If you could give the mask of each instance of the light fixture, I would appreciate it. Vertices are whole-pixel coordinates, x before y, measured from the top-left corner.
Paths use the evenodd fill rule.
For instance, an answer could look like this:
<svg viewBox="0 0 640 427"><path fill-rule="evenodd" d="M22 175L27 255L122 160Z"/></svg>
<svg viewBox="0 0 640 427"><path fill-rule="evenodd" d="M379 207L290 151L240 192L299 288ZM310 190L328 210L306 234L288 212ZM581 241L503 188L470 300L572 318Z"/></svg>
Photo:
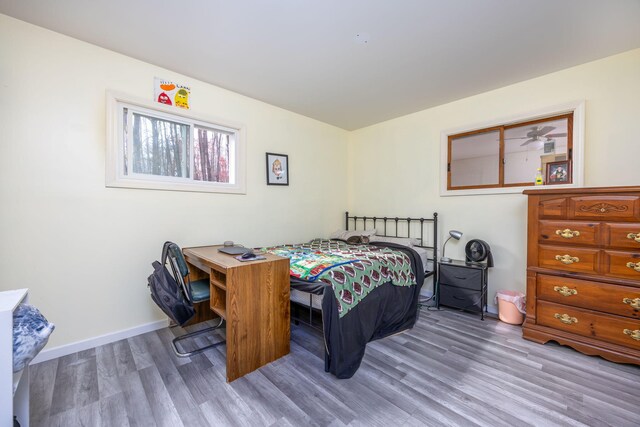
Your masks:
<svg viewBox="0 0 640 427"><path fill-rule="evenodd" d="M452 258L444 257L445 253L445 250L447 242L452 238L459 241L463 234L462 232L455 230L450 230L449 233L449 237L445 242L443 246L443 250L441 260L441 262L449 263L453 260L450 259Z"/></svg>
<svg viewBox="0 0 640 427"><path fill-rule="evenodd" d="M556 152L555 151L555 139L550 138L546 138L548 139L544 142L544 154L548 154Z"/></svg>

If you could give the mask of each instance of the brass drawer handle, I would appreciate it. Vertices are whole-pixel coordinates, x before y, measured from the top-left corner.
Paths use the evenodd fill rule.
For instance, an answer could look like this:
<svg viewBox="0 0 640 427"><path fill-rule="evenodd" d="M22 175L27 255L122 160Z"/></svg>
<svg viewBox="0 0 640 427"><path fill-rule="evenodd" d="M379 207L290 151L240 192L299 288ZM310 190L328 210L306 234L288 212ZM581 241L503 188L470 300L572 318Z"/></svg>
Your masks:
<svg viewBox="0 0 640 427"><path fill-rule="evenodd" d="M557 255L555 256L555 260L559 261L564 264L567 265L575 263L577 263L580 261L578 257L573 257L567 254L566 254L562 256L561 255Z"/></svg>
<svg viewBox="0 0 640 427"><path fill-rule="evenodd" d="M640 262L635 263L631 262L628 262L626 265L627 267L632 269L636 271L636 272L640 272Z"/></svg>
<svg viewBox="0 0 640 427"><path fill-rule="evenodd" d="M623 332L624 334L628 335L633 339L639 341L640 341L640 330L634 330L624 329Z"/></svg>
<svg viewBox="0 0 640 427"><path fill-rule="evenodd" d="M561 286L554 286L553 290L557 292L566 297L574 295L575 295L579 292L575 289L571 289L566 286L559 287Z"/></svg>
<svg viewBox="0 0 640 427"><path fill-rule="evenodd" d="M640 243L640 232L638 233L629 233L627 236L627 238L633 240L638 243Z"/></svg>
<svg viewBox="0 0 640 427"><path fill-rule="evenodd" d="M623 298L622 302L625 304L629 304L632 308L636 309L640 309L640 298L630 299L632 298Z"/></svg>
<svg viewBox="0 0 640 427"><path fill-rule="evenodd" d="M555 231L555 234L560 236L566 239L571 239L571 238L580 236L580 232L578 231L573 231L569 229L567 229L561 230L559 229Z"/></svg>
<svg viewBox="0 0 640 427"><path fill-rule="evenodd" d="M555 313L554 316L555 318L560 320L562 323L570 325L574 323L578 323L578 319L574 317L569 316L568 314L564 314L560 315L559 313Z"/></svg>

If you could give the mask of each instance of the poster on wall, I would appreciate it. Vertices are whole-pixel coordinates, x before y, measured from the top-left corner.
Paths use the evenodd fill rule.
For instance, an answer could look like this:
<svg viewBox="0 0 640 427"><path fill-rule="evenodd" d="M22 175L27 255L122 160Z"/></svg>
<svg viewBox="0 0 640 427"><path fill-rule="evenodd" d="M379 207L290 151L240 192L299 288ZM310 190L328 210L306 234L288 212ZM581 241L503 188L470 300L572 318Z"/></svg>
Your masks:
<svg viewBox="0 0 640 427"><path fill-rule="evenodd" d="M154 99L158 102L163 104L170 105L186 109L190 108L189 104L191 92L190 87L186 86L162 79L156 77L154 80Z"/></svg>
<svg viewBox="0 0 640 427"><path fill-rule="evenodd" d="M266 153L267 179L267 185L289 185L289 170L288 155L272 153Z"/></svg>

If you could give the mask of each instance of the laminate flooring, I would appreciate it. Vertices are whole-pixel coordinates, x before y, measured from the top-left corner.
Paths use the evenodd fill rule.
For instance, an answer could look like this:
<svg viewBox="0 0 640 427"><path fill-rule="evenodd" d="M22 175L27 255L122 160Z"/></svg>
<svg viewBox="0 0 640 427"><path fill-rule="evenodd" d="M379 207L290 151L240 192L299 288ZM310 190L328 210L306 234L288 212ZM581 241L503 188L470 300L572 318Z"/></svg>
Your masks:
<svg viewBox="0 0 640 427"><path fill-rule="evenodd" d="M225 346L220 346L189 358L175 358L168 342L182 330L167 328L34 365L31 371L31 423L35 426L364 426L630 426L640 426L640 367L612 363L598 357L590 357L554 343L540 345L521 339L521 329L489 318L482 322L477 315L450 310L430 311L422 308L418 322L412 330L368 344L361 367L351 380L339 380L324 371L322 335L304 326L292 326L290 354L229 384L225 382Z"/></svg>

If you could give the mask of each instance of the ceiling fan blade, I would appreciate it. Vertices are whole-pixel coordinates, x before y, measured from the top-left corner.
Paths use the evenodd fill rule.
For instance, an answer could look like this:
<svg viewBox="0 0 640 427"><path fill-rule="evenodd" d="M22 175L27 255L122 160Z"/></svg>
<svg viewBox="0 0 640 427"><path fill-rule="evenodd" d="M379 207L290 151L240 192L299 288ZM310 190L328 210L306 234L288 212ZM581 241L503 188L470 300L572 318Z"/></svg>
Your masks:
<svg viewBox="0 0 640 427"><path fill-rule="evenodd" d="M520 146L524 146L532 142L540 141L536 139L531 138L533 139L530 139L521 144Z"/></svg>
<svg viewBox="0 0 640 427"><path fill-rule="evenodd" d="M541 129L540 129L538 134L541 136L546 134L550 132L556 128L557 127L551 126L546 126Z"/></svg>
<svg viewBox="0 0 640 427"><path fill-rule="evenodd" d="M537 126L534 126L531 131L526 134L528 137L533 138L541 136L555 129L555 127L551 126L546 126L541 128Z"/></svg>
<svg viewBox="0 0 640 427"><path fill-rule="evenodd" d="M544 136L547 138L564 137L568 136L567 135L567 133L558 133L554 134L548 134Z"/></svg>
<svg viewBox="0 0 640 427"><path fill-rule="evenodd" d="M513 137L511 138L504 138L504 140L509 140L522 139L526 139L530 137Z"/></svg>

